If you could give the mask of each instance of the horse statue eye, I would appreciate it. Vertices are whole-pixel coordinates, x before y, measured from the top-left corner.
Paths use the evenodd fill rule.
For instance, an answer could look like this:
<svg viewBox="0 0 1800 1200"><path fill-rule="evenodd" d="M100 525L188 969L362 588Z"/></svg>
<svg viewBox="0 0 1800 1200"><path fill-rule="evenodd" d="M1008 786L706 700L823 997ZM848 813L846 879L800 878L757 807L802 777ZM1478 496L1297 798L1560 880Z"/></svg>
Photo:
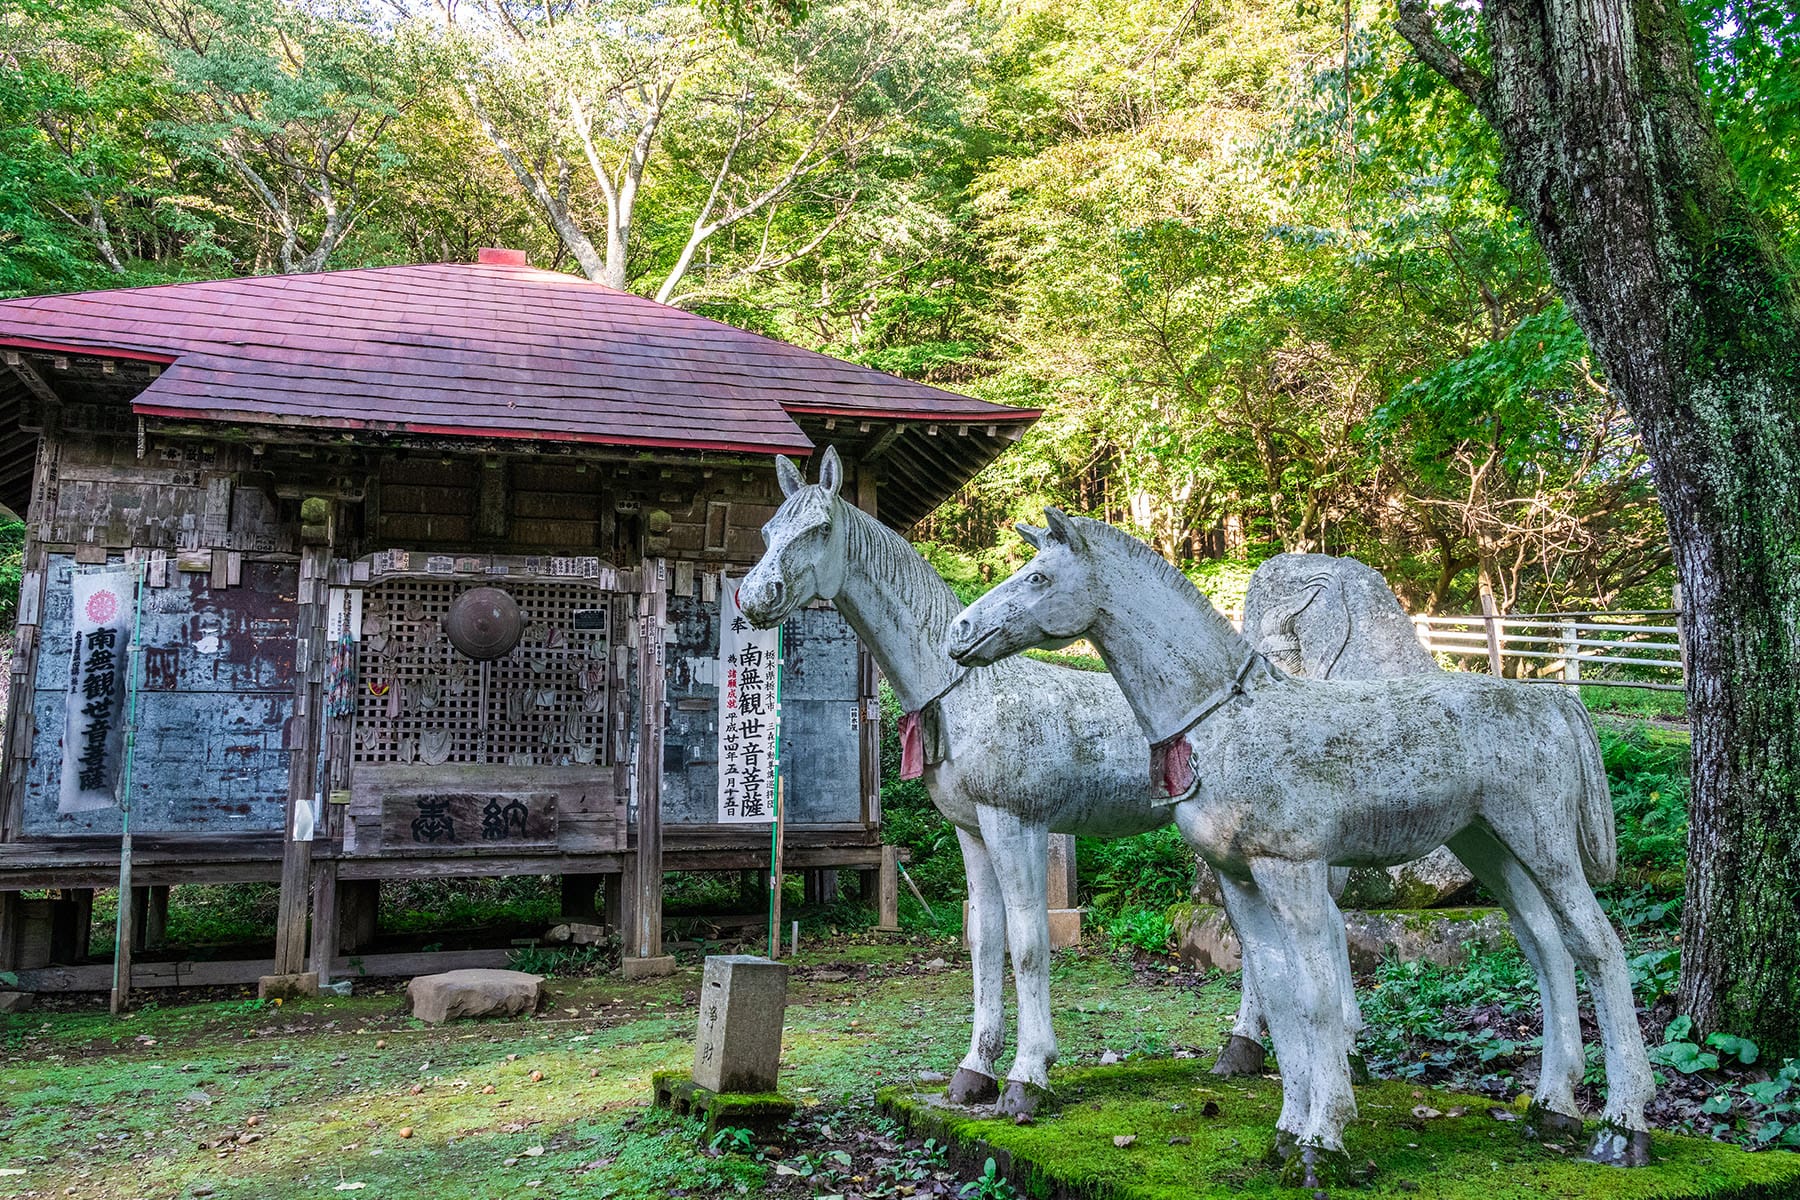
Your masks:
<svg viewBox="0 0 1800 1200"><path fill-rule="evenodd" d="M1041 572L1033 572L1030 578L1030 582L1035 585L1042 586L1048 584L1049 580L1048 576Z"/></svg>

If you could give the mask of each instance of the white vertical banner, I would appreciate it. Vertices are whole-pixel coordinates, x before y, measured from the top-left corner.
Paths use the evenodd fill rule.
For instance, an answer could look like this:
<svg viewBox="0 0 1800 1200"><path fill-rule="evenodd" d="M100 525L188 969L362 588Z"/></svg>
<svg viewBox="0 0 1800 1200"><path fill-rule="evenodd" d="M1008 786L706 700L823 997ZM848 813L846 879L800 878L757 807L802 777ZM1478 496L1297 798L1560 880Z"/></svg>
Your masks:
<svg viewBox="0 0 1800 1200"><path fill-rule="evenodd" d="M134 605L134 577L128 569L74 575L72 581L72 654L63 743L63 765L58 811L66 814L117 807L125 750L124 705L129 682L129 646Z"/></svg>
<svg viewBox="0 0 1800 1200"><path fill-rule="evenodd" d="M769 823L775 819L776 732L779 721L779 629L754 629L738 607L738 582L725 577L720 588L718 802L719 823Z"/></svg>

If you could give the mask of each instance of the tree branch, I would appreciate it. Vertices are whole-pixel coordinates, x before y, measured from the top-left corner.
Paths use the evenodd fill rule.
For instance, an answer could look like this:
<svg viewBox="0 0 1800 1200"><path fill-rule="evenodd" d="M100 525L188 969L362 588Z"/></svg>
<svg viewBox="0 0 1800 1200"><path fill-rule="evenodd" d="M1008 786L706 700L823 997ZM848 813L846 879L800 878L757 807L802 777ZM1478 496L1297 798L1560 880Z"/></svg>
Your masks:
<svg viewBox="0 0 1800 1200"><path fill-rule="evenodd" d="M1463 93L1490 124L1498 126L1491 81L1438 36L1434 20L1424 0L1399 0L1395 28L1414 49L1424 63Z"/></svg>

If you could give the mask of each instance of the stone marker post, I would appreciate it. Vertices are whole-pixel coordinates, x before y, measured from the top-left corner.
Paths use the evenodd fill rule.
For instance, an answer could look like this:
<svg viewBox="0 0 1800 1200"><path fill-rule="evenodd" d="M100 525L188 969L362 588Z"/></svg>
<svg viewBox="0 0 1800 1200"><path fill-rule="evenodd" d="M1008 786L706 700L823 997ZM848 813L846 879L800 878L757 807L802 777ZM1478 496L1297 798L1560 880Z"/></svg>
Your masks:
<svg viewBox="0 0 1800 1200"><path fill-rule="evenodd" d="M759 956L731 955L706 958L699 1001L698 1029L692 1078L695 1084L716 1093L768 1093L776 1091L786 1000L788 965Z"/></svg>

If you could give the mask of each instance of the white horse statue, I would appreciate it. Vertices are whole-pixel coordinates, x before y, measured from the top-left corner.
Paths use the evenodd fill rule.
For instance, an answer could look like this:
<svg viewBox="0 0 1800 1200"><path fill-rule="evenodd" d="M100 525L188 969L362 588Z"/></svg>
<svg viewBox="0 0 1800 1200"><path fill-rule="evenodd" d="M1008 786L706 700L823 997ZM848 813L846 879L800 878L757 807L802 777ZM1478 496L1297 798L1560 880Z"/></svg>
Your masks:
<svg viewBox="0 0 1800 1200"><path fill-rule="evenodd" d="M1147 776L1148 746L1112 676L1018 658L973 672L957 668L941 648L960 603L938 574L903 538L840 498L842 467L833 447L823 454L818 485L808 485L790 459L776 460L785 501L763 529L767 551L739 585L739 604L750 621L767 628L815 599L830 599L876 658L923 745L923 779L939 811L956 827L964 859L970 902L975 1017L970 1048L950 1081L949 1098L967 1104L998 1100L1001 1113L1030 1112L1040 1103L1057 1050L1050 1020L1046 861L1049 832L1113 838L1154 830L1174 820L1174 805L1155 801ZM1214 1069L1225 1075L1262 1071L1261 1012L1248 970L1232 1040ZM1002 1095L995 1068L1006 1042L1002 1000L1003 958L1011 946L1019 1024L1017 1051ZM1361 1024L1345 974L1346 1020L1353 1029Z"/></svg>
<svg viewBox="0 0 1800 1200"><path fill-rule="evenodd" d="M1284 1086L1275 1145L1289 1156L1283 1178L1313 1188L1349 1174L1341 1133L1356 1111L1347 1063L1349 1039L1341 993L1345 971L1327 886L1329 864L1387 867L1446 844L1501 901L1521 939L1541 956L1572 955L1589 979L1604 1047L1608 1094L1592 1157L1625 1166L1649 1161L1644 1109L1654 1091L1623 952L1588 883L1614 873L1615 840L1605 774L1586 710L1566 694L1481 675L1444 672L1373 681L1303 680L1287 675L1254 651L1190 582L1149 548L1110 526L1050 509L1048 530L1020 529L1040 552L1029 564L954 620L946 646L958 663L977 667L1029 648L1088 638L1105 659L1148 737L1189 787L1176 818L1185 839L1214 867L1264 997ZM1584 1062L1571 980L1545 978L1545 1057L1533 1107L1580 1121L1571 1091Z"/></svg>

